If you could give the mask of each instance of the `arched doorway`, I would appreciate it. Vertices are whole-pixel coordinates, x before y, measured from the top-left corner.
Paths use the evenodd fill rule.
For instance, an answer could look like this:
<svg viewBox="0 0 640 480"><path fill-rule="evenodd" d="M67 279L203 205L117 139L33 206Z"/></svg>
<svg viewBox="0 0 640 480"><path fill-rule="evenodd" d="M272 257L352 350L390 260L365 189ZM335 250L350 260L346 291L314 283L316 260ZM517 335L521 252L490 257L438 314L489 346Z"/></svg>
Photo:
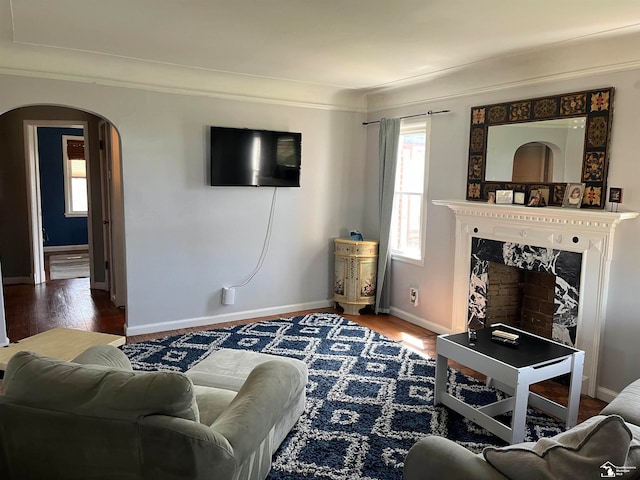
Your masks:
<svg viewBox="0 0 640 480"><path fill-rule="evenodd" d="M44 248L44 234L42 228L42 204L38 158L37 133L39 128L79 127L84 134L86 153L87 212L86 217L90 263L90 281L86 285L92 291L106 291L114 304L123 308L126 304L126 275L124 257L124 235L123 198L119 134L114 125L104 118L91 112L71 107L48 105L30 105L17 108L0 115L0 136L3 140L0 150L0 209L2 213L2 231L11 233L0 233L0 244L2 255L2 268L5 285L18 284L28 284L37 285L43 282Z"/></svg>

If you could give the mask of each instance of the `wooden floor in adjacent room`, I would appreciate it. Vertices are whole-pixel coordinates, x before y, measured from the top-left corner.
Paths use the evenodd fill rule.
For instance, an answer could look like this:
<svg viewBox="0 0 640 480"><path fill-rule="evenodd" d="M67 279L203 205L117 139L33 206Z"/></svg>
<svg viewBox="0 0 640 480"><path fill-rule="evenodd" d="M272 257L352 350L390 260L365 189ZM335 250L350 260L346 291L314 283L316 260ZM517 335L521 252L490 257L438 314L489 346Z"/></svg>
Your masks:
<svg viewBox="0 0 640 480"><path fill-rule="evenodd" d="M48 281L39 285L4 285L5 311L8 337L12 343L56 327L65 327L120 335L124 335L125 314L123 310L114 306L110 300L108 292L90 289L89 278L77 278L73 279Z"/></svg>
<svg viewBox="0 0 640 480"><path fill-rule="evenodd" d="M17 285L4 287L8 336L12 342L57 327L66 327L122 335L125 321L124 311L114 306L109 300L106 292L88 289L88 279L78 279L51 281L39 286ZM367 310L360 315L342 315L345 317L432 358L436 356L436 334L391 315L375 315ZM342 314L341 309L327 309L288 313L283 315L248 319L243 321L138 336L127 338L127 343L133 343L163 336L210 328L217 328L237 324L243 324L322 311ZM567 387L549 381L533 386L533 390L560 403L566 404ZM606 405L602 401L583 395L581 399L579 422L596 414ZM464 373L484 381L483 376L468 368L455 364L450 364Z"/></svg>

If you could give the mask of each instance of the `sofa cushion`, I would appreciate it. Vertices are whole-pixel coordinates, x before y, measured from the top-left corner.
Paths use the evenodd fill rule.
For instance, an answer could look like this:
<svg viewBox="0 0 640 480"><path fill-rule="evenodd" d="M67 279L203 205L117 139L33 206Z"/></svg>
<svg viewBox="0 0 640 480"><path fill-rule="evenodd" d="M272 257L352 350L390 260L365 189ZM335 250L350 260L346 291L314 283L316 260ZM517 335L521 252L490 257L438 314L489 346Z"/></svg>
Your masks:
<svg viewBox="0 0 640 480"><path fill-rule="evenodd" d="M249 375L255 367L267 361L276 360L292 364L299 370L303 380L298 389L303 388L307 384L308 370L306 365L303 361L293 358L237 349L221 349L214 352L185 372L194 384L226 389L238 392L241 388Z"/></svg>
<svg viewBox="0 0 640 480"><path fill-rule="evenodd" d="M607 405L600 413L602 415L610 415L614 414L619 415L627 422L640 426L640 378L623 389L612 402Z"/></svg>
<svg viewBox="0 0 640 480"><path fill-rule="evenodd" d="M488 447L483 452L485 459L495 468L510 479L546 479L551 480L585 478L598 478L600 474L600 466L608 462L617 466L625 465L632 434L622 418L616 415L609 416L596 416L565 432L550 438L542 438L530 448L523 448L522 444L502 448Z"/></svg>
<svg viewBox="0 0 640 480"><path fill-rule="evenodd" d="M183 374L174 372L135 372L95 365L82 365L51 358L31 352L18 352L12 357L7 366L4 379L5 399L9 402L40 409L83 415L125 420L134 420L147 415L160 414L198 421L199 415L192 382Z"/></svg>

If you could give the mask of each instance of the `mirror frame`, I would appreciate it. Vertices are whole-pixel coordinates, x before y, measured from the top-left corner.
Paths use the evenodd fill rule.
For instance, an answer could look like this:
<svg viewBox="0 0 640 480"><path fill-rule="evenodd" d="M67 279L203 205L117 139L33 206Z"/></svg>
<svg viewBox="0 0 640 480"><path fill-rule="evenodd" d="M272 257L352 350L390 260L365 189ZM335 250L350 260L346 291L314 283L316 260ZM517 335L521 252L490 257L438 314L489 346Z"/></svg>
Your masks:
<svg viewBox="0 0 640 480"><path fill-rule="evenodd" d="M611 130L614 87L606 87L599 89L472 107L470 118L470 131L466 199L473 201L488 201L490 192L498 190L512 190L516 192L524 192L527 197L531 190L544 187L549 188L549 206L562 206L565 191L567 183L521 183L485 181L488 130L489 126L521 123L555 119L586 116L586 128L582 160L581 179L572 183L585 183L585 189L581 208L603 209L605 205L606 184L609 158L609 141Z"/></svg>

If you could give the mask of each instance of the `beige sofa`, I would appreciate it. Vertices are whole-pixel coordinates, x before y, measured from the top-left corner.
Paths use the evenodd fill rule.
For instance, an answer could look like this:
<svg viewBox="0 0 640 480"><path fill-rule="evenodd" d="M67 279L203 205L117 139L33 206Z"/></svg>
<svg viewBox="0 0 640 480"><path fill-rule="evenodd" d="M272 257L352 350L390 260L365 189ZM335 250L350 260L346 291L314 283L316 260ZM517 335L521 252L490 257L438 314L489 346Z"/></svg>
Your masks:
<svg viewBox="0 0 640 480"><path fill-rule="evenodd" d="M500 480L510 479L527 480L565 480L607 478L628 479L640 479L640 379L628 386L608 405L597 415L569 430L553 437L501 448L488 447L480 454L474 454L462 446L443 437L429 436L418 441L407 454L404 467L404 480L446 479L451 480L463 479Z"/></svg>
<svg viewBox="0 0 640 480"><path fill-rule="evenodd" d="M291 412L304 396L307 372L286 361L268 360L252 369L238 391L197 385L184 374L172 372L133 372L126 356L114 346L93 347L69 363L29 352L20 352L9 361L4 379L4 396L0 396L0 479L176 479L263 480L270 470L271 458L283 437L282 419L287 418L287 429L291 427Z"/></svg>

